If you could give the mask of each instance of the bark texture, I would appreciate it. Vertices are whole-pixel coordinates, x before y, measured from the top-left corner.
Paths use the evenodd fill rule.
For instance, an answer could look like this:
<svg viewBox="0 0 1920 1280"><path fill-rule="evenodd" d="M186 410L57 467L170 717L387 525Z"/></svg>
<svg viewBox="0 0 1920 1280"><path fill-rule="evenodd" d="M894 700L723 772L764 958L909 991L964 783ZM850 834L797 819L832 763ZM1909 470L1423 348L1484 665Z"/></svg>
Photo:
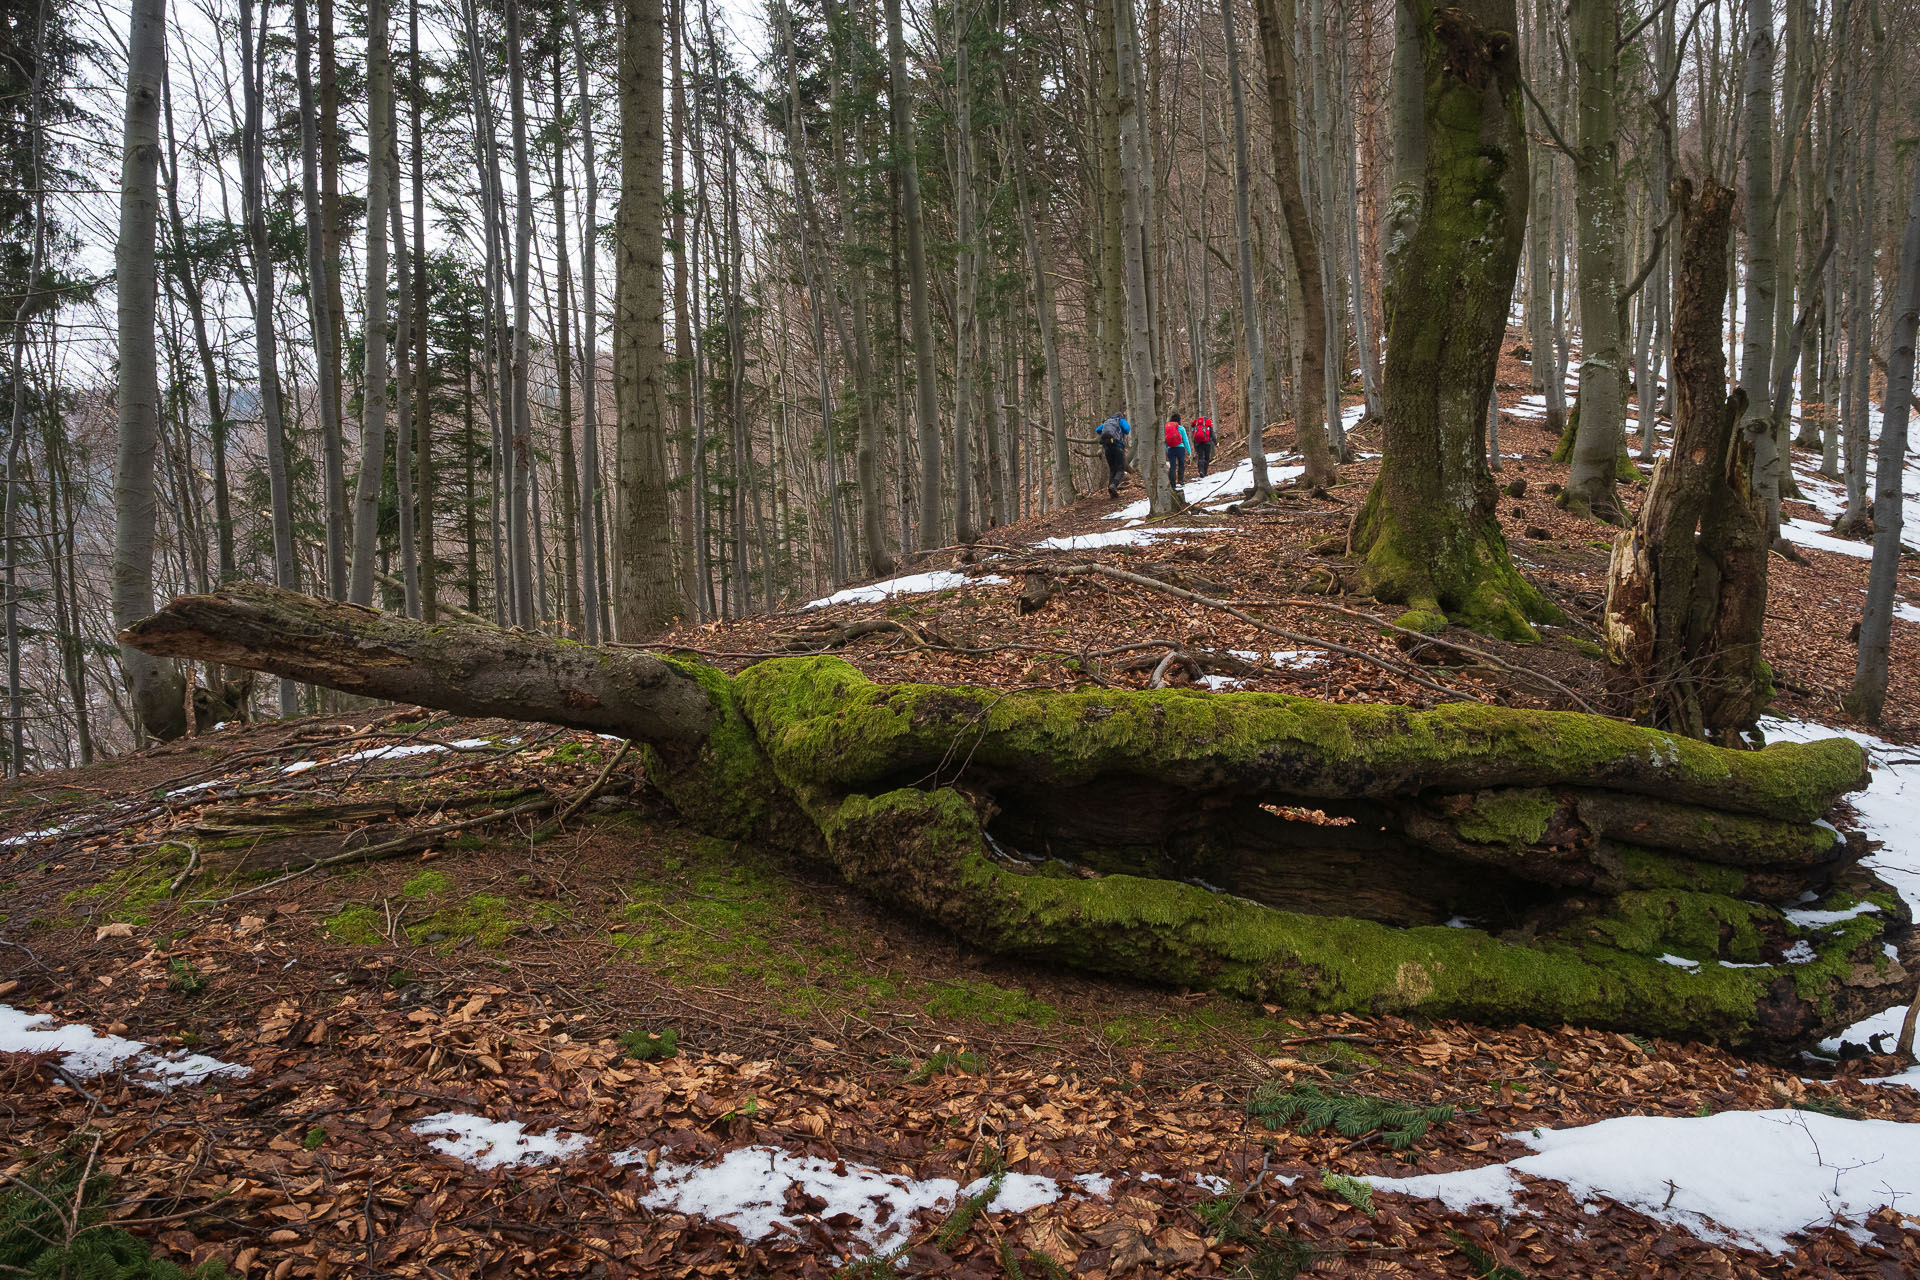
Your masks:
<svg viewBox="0 0 1920 1280"><path fill-rule="evenodd" d="M1387 300L1385 453L1379 477L1352 530L1352 550L1366 557L1365 580L1377 598L1409 607L1401 625L1435 631L1450 618L1506 637L1532 638L1532 623L1559 615L1514 569L1495 516L1496 489L1486 462L1485 419L1524 234L1528 181L1513 3L1487 0L1462 7L1402 4L1396 62L1396 182L1388 219L1393 276Z"/></svg>
<svg viewBox="0 0 1920 1280"><path fill-rule="evenodd" d="M1500 1022L1558 1020L1739 1042L1813 1035L1887 1002L1906 980L1910 925L1896 895L1856 865L1867 848L1819 819L1865 777L1863 750L1845 739L1741 753L1603 718L1466 704L1423 712L1262 694L1059 692L874 684L838 658L765 661L732 678L692 660L589 647L477 625L432 626L251 584L177 601L123 636L148 653L204 658L459 712L529 718L645 739L650 778L691 823L722 838L765 841L826 862L881 904L925 918L984 948L1150 981L1210 987L1306 1009L1390 1010ZM1811 894L1830 907L1873 904L1836 925L1804 930L1759 900ZM1437 927L1464 914L1476 928Z"/></svg>
<svg viewBox="0 0 1920 1280"><path fill-rule="evenodd" d="M1728 294L1727 244L1734 191L1709 181L1697 195L1684 180L1673 191L1682 227L1673 341L1674 441L1670 453L1660 461L1635 525L1617 538L1609 572L1606 637L1610 670L1636 720L1690 736L1729 738L1751 727L1773 692L1761 651L1767 579L1766 508L1753 488L1754 437L1737 429L1746 395L1726 392L1726 363L1719 322Z"/></svg>

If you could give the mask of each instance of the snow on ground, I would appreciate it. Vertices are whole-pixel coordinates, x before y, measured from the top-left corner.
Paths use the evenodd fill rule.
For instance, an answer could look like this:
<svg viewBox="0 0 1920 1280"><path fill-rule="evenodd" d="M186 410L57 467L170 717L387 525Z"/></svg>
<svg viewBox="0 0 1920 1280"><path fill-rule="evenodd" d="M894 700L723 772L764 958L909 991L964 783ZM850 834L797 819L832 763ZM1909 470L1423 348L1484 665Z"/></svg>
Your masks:
<svg viewBox="0 0 1920 1280"><path fill-rule="evenodd" d="M0 839L0 846L9 847L23 845L58 835L78 823L69 822Z"/></svg>
<svg viewBox="0 0 1920 1280"><path fill-rule="evenodd" d="M1873 552L1872 543L1833 536L1829 525L1802 518L1782 518L1782 536L1788 541L1800 546L1815 548L1859 559L1871 559Z"/></svg>
<svg viewBox="0 0 1920 1280"><path fill-rule="evenodd" d="M1518 1173L1561 1183L1583 1201L1602 1195L1659 1221L1674 1224L1703 1239L1785 1253L1789 1233L1846 1218L1860 1220L1885 1205L1910 1206L1920 1194L1920 1126L1880 1120L1848 1120L1805 1110L1772 1110L1680 1118L1628 1116L1563 1130L1531 1130L1510 1135L1536 1152L1500 1165L1401 1179L1365 1178L1378 1190L1437 1199L1458 1212L1483 1204L1517 1210Z"/></svg>
<svg viewBox="0 0 1920 1280"><path fill-rule="evenodd" d="M654 1188L640 1202L650 1208L701 1216L732 1225L748 1240L759 1240L778 1232L797 1232L799 1222L785 1210L795 1192L826 1202L812 1215L826 1220L844 1214L854 1220L849 1233L867 1247L882 1247L911 1228L911 1215L921 1209L940 1210L987 1189L986 1178L964 1187L950 1178L917 1179L843 1161L796 1155L775 1147L755 1146L731 1150L715 1164L662 1164L653 1169ZM1053 1179L1023 1174L1008 1174L986 1211L1022 1212L1059 1199L1067 1190ZM635 1152L615 1158L637 1163L644 1158Z"/></svg>
<svg viewBox="0 0 1920 1280"><path fill-rule="evenodd" d="M1224 501L1253 490L1254 484L1252 462L1246 458L1230 470L1216 471L1205 477L1193 477L1181 489L1181 504L1188 506L1197 506ZM1281 458L1293 455L1279 455L1267 458L1269 482L1276 486L1297 478L1304 473L1304 466L1283 464ZM1121 520L1131 525L1148 518L1149 506L1147 499L1140 499L1104 516L1105 520ZM1164 466L1164 454L1158 452L1153 464Z"/></svg>
<svg viewBox="0 0 1920 1280"><path fill-rule="evenodd" d="M0 1053L61 1054L60 1067L75 1078L92 1078L121 1070L133 1074L145 1087L160 1092L218 1077L239 1078L252 1074L249 1068L181 1050L159 1053L150 1050L147 1043L98 1033L78 1022L58 1026L50 1015L31 1014L0 1004Z"/></svg>
<svg viewBox="0 0 1920 1280"><path fill-rule="evenodd" d="M1150 528L1129 528L1098 533L1047 538L1031 544L1037 550L1082 551L1122 545L1147 545L1167 535L1218 532L1217 528L1165 526Z"/></svg>
<svg viewBox="0 0 1920 1280"><path fill-rule="evenodd" d="M1229 651L1233 656L1249 662L1269 662L1273 665L1287 669L1304 670L1323 665L1328 661L1327 655L1315 649L1297 649L1266 652L1234 650ZM1226 691L1245 687L1242 680L1227 675L1206 675L1199 678L1198 684L1212 691Z"/></svg>
<svg viewBox="0 0 1920 1280"><path fill-rule="evenodd" d="M544 1134L528 1132L519 1121L495 1121L469 1113L443 1112L425 1118L411 1126L414 1133L423 1137L439 1134L428 1143L432 1148L480 1169L543 1164L565 1159L583 1152L591 1145L591 1139L583 1135L562 1133L557 1130Z"/></svg>
<svg viewBox="0 0 1920 1280"><path fill-rule="evenodd" d="M947 570L909 575L863 586L848 588L809 603L803 609L810 610L841 604L858 603L877 603L897 596L929 593L958 588L967 584L986 585L1004 584L1008 579L994 575L986 575L970 578L963 574Z"/></svg>

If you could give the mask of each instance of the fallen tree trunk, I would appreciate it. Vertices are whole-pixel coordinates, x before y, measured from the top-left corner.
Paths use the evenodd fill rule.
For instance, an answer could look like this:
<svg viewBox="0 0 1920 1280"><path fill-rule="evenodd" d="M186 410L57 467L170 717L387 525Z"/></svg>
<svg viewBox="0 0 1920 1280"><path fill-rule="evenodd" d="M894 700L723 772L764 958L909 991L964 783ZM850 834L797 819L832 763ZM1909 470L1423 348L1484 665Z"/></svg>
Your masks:
<svg viewBox="0 0 1920 1280"><path fill-rule="evenodd" d="M732 677L699 662L468 625L433 626L252 584L183 599L125 632L125 642L160 656L193 656L467 714L538 720L644 740L649 776L689 822L715 835L770 844L831 863L857 889L989 949L1138 979L1221 990L1310 1010L1387 1010L1493 1021L1572 1022L1738 1042L1803 1038L1890 1002L1902 985L1910 922L1897 896L1858 865L1866 844L1827 825L1821 815L1866 778L1861 748L1843 739L1739 752L1594 716L1459 703L1424 712L1266 694L1059 692L874 684L837 657L774 658ZM1805 926L1754 900L1813 902L1846 918Z"/></svg>

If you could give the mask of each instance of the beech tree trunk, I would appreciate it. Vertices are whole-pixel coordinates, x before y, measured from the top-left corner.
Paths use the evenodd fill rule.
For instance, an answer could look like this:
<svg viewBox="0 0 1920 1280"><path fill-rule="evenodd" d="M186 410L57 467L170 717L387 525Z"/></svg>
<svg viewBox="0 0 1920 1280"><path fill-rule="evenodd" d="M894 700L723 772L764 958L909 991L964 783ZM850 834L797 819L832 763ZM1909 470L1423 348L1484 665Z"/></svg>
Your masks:
<svg viewBox="0 0 1920 1280"><path fill-rule="evenodd" d="M1616 687L1636 720L1688 736L1730 740L1751 727L1773 692L1762 654L1768 547L1765 503L1753 490L1754 438L1738 429L1746 393L1726 391L1726 361L1719 324L1728 293L1728 236L1734 191L1709 180L1697 196L1687 182L1676 183L1674 197L1681 223L1679 274L1673 333L1674 438L1671 451L1659 463L1634 527L1617 538L1609 571L1606 629L1608 657Z"/></svg>
<svg viewBox="0 0 1920 1280"><path fill-rule="evenodd" d="M649 778L692 825L722 838L763 842L826 863L883 906L919 916L991 950L1151 981L1208 987L1304 1009L1395 1011L1500 1022L1557 1020L1741 1042L1814 1036L1903 995L1913 943L1905 909L1893 905L1811 932L1751 900L1892 892L1857 865L1868 847L1820 820L1842 795L1865 784L1864 750L1846 738L1738 752L1598 717L1465 704L1424 712L1260 694L1017 691L872 683L840 659L768 660L733 677L691 659L585 646L465 622L434 626L249 583L182 598L122 634L150 654L199 658L466 714L532 719L643 740ZM1079 865L1085 874L1058 875L1055 859ZM1476 928L1435 927L1461 914ZM1788 964L1810 946L1817 965Z"/></svg>
<svg viewBox="0 0 1920 1280"><path fill-rule="evenodd" d="M1380 474L1352 530L1352 551L1366 557L1365 582L1379 599L1408 606L1400 625L1435 631L1452 619L1508 637L1531 638L1533 622L1557 618L1557 611L1515 571L1494 513L1497 494L1486 460L1486 417L1525 228L1528 181L1513 0L1479 0L1461 8L1418 3L1399 5L1395 76L1396 177L1389 221L1391 287L1386 298L1385 449Z"/></svg>
<svg viewBox="0 0 1920 1280"><path fill-rule="evenodd" d="M1297 441L1305 466L1302 482L1306 487L1326 487L1338 482L1338 471L1329 441L1326 420L1330 411L1338 422L1338 404L1328 405L1329 372L1328 309L1321 252L1301 184L1301 166L1295 141L1294 98L1296 76L1292 51L1294 33L1293 0L1256 0L1256 12L1265 62L1274 174L1289 249L1290 285L1301 306L1304 327L1293 343L1298 359L1294 412Z"/></svg>

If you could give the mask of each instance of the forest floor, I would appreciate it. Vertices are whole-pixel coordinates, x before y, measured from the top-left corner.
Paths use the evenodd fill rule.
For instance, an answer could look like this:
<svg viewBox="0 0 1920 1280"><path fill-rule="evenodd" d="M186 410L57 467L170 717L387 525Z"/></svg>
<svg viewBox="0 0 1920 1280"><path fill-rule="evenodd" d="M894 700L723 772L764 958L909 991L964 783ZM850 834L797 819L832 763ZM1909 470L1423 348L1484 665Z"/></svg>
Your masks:
<svg viewBox="0 0 1920 1280"><path fill-rule="evenodd" d="M876 911L823 873L693 833L594 735L385 709L225 729L78 772L38 774L0 789L0 1166L14 1178L78 1149L113 1215L170 1259L259 1276L993 1276L1912 1277L1920 1266L1920 1086L1876 1081L1901 1067L1885 1057L1746 1059L1713 1047L1583 1030L1323 1015L1053 972L988 956ZM1613 530L1555 508L1556 467L1511 358L1502 364L1504 483L1527 481L1499 507L1516 559L1571 620L1531 647L1448 633L1463 649L1381 632L1382 608L1353 594L1343 535L1378 463L1363 455L1328 492L1230 512L1235 481L1189 486L1193 509L1148 523L1133 491L994 530L987 547L914 567L923 578L800 612L685 629L669 639L734 668L771 653L831 649L877 678L1024 687L1139 686L1163 681L1425 705L1453 695L1552 708L1605 702L1595 628ZM1782 684L1775 734L1839 729L1867 560L1816 544L1772 563L1767 654ZM1850 816L1879 840L1881 873L1920 900L1920 768L1901 746L1920 732L1920 576L1907 572L1874 784ZM1109 576L1057 576L1047 601L1022 612L1028 575L1105 564L1226 603L1267 625ZM427 850L279 878L314 857L411 835ZM541 826L559 806L592 798L556 831ZM450 823L515 807L516 816L452 831ZM1376 425L1352 432L1362 455L1379 448ZM1386 1180L1455 1174L1395 1191Z"/></svg>

